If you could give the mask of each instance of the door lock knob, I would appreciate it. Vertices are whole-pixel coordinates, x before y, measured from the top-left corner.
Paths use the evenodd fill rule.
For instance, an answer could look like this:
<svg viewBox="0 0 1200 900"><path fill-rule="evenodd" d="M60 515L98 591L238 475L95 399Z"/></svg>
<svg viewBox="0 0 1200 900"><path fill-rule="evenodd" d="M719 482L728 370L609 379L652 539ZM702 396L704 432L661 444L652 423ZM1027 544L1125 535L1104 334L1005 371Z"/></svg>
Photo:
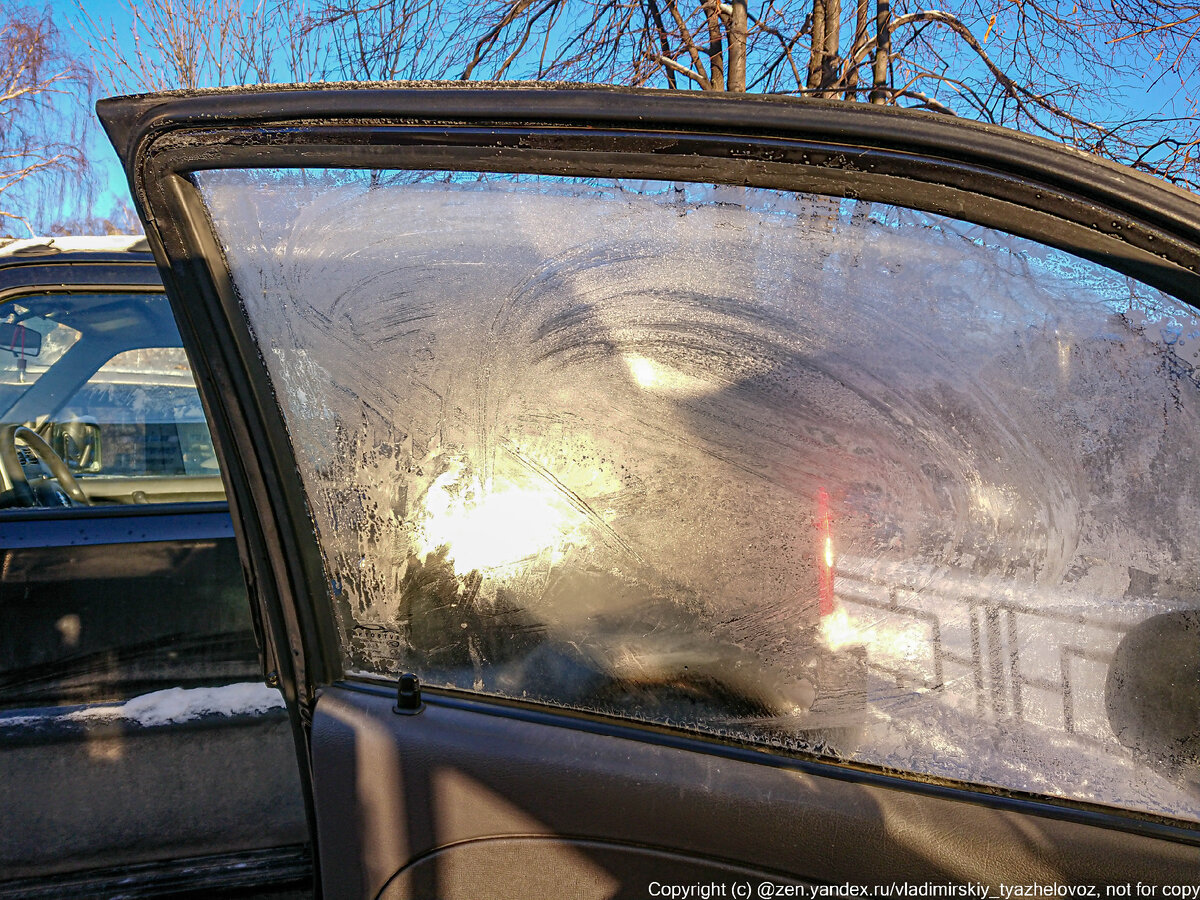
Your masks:
<svg viewBox="0 0 1200 900"><path fill-rule="evenodd" d="M403 715L414 715L420 713L424 707L421 695L419 677L412 673L405 673L400 676L397 689L397 700L393 712Z"/></svg>

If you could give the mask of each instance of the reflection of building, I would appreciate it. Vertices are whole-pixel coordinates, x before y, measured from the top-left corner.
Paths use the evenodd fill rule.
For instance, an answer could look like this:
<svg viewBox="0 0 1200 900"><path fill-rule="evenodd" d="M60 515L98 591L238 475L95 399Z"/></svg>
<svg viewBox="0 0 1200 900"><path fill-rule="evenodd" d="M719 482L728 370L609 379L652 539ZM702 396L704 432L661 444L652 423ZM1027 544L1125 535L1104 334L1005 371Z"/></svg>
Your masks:
<svg viewBox="0 0 1200 900"><path fill-rule="evenodd" d="M977 578L966 572L842 557L840 561L836 590L839 606L848 612L852 636L868 648L868 662L879 677L903 690L935 693L950 705L986 718L997 717L1060 731L1116 747L1104 708L1104 686L1109 664L1121 636L1133 625L1152 615L1186 606L1188 601L1147 598L1109 598L1046 590L1026 583Z"/></svg>

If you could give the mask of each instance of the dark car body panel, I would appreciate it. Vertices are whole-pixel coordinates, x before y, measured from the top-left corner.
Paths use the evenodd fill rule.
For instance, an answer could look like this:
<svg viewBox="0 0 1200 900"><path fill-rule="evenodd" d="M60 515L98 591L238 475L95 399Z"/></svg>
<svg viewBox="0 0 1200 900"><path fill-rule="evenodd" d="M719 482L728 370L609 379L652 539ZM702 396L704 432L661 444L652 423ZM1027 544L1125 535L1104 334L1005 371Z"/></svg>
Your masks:
<svg viewBox="0 0 1200 900"><path fill-rule="evenodd" d="M146 251L133 251L118 253L62 251L47 259L45 254L6 257L0 271L0 297L13 293L25 293L34 285L38 291L57 291L74 287L89 287L101 285L117 290L139 288L156 291L161 290L161 280L152 266L153 258Z"/></svg>

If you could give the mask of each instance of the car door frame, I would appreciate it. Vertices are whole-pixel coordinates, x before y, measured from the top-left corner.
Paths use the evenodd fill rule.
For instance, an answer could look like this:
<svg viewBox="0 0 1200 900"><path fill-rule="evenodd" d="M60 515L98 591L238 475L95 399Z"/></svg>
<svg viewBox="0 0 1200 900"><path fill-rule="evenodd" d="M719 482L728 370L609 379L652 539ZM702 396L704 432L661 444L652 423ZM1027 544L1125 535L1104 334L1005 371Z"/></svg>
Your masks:
<svg viewBox="0 0 1200 900"><path fill-rule="evenodd" d="M585 87L548 90L526 85L324 86L246 92L202 91L101 101L96 108L123 162L189 351L221 445L234 450L222 458L255 596L275 638L282 686L297 735L314 831L312 736L313 709L323 689L344 681L337 634L328 601L329 583L279 404L190 172L211 168L299 167L402 168L719 182L897 204L997 228L1099 262L1200 307L1200 204L1178 188L1054 143L983 124L885 107L768 97L718 98L683 93ZM827 779L1008 813L1032 814L1063 826L1095 827L1180 847L1200 846L1200 832L1176 821L1068 801L895 775L598 717L560 713L530 704L427 690L433 706L559 727L801 772ZM365 691L381 698L389 688L382 679Z"/></svg>

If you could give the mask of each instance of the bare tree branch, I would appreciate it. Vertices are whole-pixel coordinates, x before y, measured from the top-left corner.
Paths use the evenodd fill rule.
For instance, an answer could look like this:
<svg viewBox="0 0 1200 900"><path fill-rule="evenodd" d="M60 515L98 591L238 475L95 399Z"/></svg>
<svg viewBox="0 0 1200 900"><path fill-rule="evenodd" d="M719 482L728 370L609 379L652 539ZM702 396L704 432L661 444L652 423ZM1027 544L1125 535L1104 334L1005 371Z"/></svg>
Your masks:
<svg viewBox="0 0 1200 900"><path fill-rule="evenodd" d="M19 223L32 232L36 223L46 228L62 216L60 205L87 177L87 162L83 153L84 138L90 119L86 105L93 87L88 73L79 61L64 49L64 38L57 28L50 6L39 8L0 1L0 218L7 223ZM7 231L0 225L0 235Z"/></svg>

